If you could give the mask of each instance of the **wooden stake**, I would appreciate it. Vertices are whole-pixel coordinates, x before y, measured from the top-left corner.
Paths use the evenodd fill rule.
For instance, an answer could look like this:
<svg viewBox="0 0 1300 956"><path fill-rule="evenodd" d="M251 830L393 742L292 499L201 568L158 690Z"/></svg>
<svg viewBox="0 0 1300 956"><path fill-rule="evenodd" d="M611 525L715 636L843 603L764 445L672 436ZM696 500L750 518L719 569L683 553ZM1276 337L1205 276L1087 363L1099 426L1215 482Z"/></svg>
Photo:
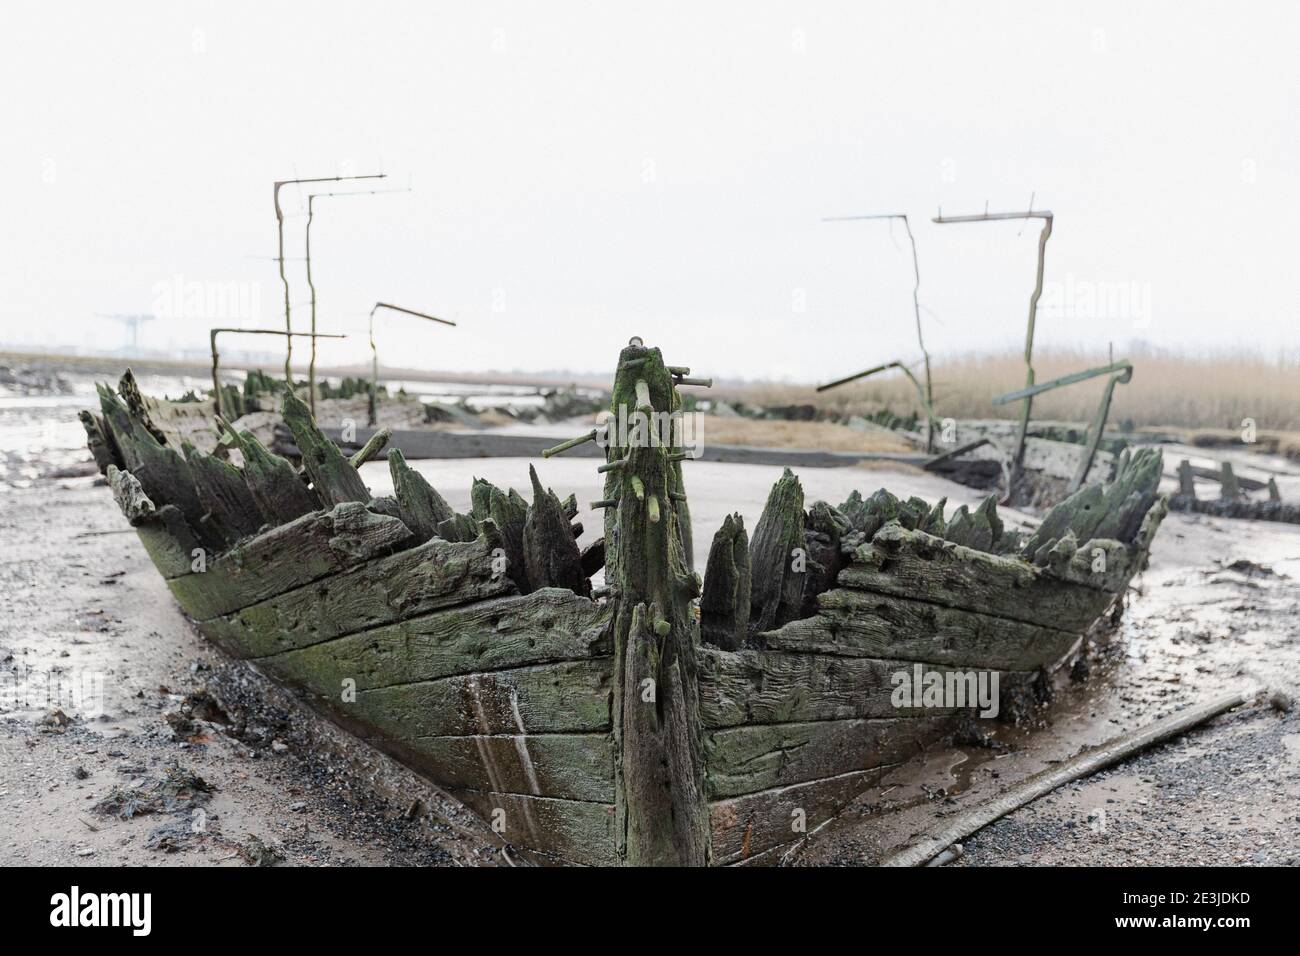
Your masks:
<svg viewBox="0 0 1300 956"><path fill-rule="evenodd" d="M211 369L216 413L219 417L224 414L221 404L221 386L219 376L219 355L217 345L217 337L219 333L262 334L283 336L290 338L298 336L305 336L325 338L346 338L345 334L315 333L300 333L276 330L219 327L210 329L210 346L212 361ZM288 386L292 389L292 383Z"/></svg>
<svg viewBox="0 0 1300 956"><path fill-rule="evenodd" d="M991 213L952 217L936 216L932 221L938 224L965 223L1038 218L1044 221L1039 239L1035 287L1030 298L1025 347L1026 377L1026 389L1035 385L1035 375L1032 364L1032 357L1037 307L1042 293L1045 267L1045 249L1053 227L1053 214L1049 211L1035 211L1031 209L1025 212ZM1015 446L1011 458L1007 492L1009 497L1022 471L1025 444L1032 406L1032 393L1024 398Z"/></svg>
<svg viewBox="0 0 1300 956"><path fill-rule="evenodd" d="M383 302L376 302L369 315L369 342L372 352L372 372L368 408L368 424L373 428L377 423L377 395L378 361L377 349L374 337L374 320L376 311L382 308L421 318L434 322L454 327L456 322L439 318L420 312Z"/></svg>
<svg viewBox="0 0 1300 956"><path fill-rule="evenodd" d="M914 236L910 227L910 220L906 214L875 214L859 216L829 217L822 221L888 220L899 219L904 225L910 243L914 270L913 303L918 344L923 356L925 372L925 399L924 406L929 418L926 452L933 452L933 435L934 427L932 383L930 355L925 345L919 307L919 287L920 283L918 254Z"/></svg>
<svg viewBox="0 0 1300 956"><path fill-rule="evenodd" d="M354 176L343 176L311 178L276 181L273 185L273 196L278 232L278 252L277 256L280 277L284 288L285 332L292 335L290 289L285 271L284 240L283 226L284 217L279 198L281 188L286 185L322 182L336 182L356 180L387 178L385 173ZM291 357L292 353L292 339L286 338L285 378L292 389Z"/></svg>

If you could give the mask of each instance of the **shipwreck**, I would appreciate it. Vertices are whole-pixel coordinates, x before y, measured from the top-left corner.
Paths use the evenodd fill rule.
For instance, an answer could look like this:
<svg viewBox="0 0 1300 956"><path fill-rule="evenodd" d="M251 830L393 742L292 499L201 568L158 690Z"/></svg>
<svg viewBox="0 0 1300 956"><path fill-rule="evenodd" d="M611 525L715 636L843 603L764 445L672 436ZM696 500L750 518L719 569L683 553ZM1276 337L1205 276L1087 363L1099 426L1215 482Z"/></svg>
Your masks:
<svg viewBox="0 0 1300 956"><path fill-rule="evenodd" d="M976 704L928 706L897 692L900 674L971 672L994 675L1007 706L1073 657L1091 629L1121 601L1166 511L1158 450L1119 454L1109 481L1084 487L1050 510L1032 534L1004 529L992 496L974 510L878 492L840 504L806 503L798 477L786 470L751 527L739 513L727 517L713 539L702 574L693 568L685 451L672 424L689 370L665 365L659 350L634 339L619 355L610 412L666 418L670 427L583 435L604 445L601 537L580 549L577 500L559 498L532 468L528 496L475 480L468 513L459 513L394 449L388 456L395 494L374 497L357 470L379 441L350 458L322 435L304 403L288 391L282 405L302 467L268 451L257 437L218 418L212 435L160 430L129 372L118 390L100 389L100 414L82 414L92 449L125 515L180 606L210 641L298 693L332 720L408 765L474 810L534 859L587 864L728 864L769 859L834 815L889 771L975 717Z"/></svg>

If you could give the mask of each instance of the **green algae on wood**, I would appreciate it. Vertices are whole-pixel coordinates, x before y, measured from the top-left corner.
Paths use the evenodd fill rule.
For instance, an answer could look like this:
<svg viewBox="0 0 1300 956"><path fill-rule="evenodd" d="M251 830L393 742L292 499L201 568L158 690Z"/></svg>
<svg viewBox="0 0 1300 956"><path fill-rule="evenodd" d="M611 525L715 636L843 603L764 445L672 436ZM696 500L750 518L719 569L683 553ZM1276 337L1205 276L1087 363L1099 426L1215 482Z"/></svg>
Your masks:
<svg viewBox="0 0 1300 956"><path fill-rule="evenodd" d="M803 489L796 476L787 468L771 490L750 542L752 572L750 630L759 633L798 618L803 602L803 588L807 570L804 532Z"/></svg>
<svg viewBox="0 0 1300 956"><path fill-rule="evenodd" d="M409 530L398 519L374 514L356 502L345 502L329 511L310 514L247 540L207 561L205 570L168 581L174 597L191 616L199 620L206 620L244 608L383 554L403 548L413 540Z"/></svg>
<svg viewBox="0 0 1300 956"><path fill-rule="evenodd" d="M751 608L751 564L748 541L742 517L738 513L725 517L712 543L706 566L700 603L702 641L729 650L738 649L746 639Z"/></svg>
<svg viewBox="0 0 1300 956"><path fill-rule="evenodd" d="M350 501L363 503L369 500L370 494L359 474L335 443L321 433L307 405L291 391L285 390L281 411L284 421L293 434L295 443L301 456L304 469L310 477L316 494L327 507Z"/></svg>
<svg viewBox="0 0 1300 956"><path fill-rule="evenodd" d="M394 448L389 450L387 458L394 487L394 495L399 504L403 519L421 542L437 536L439 524L454 517L455 513L442 496L423 476L408 465L400 449Z"/></svg>
<svg viewBox="0 0 1300 956"><path fill-rule="evenodd" d="M680 408L673 381L658 349L647 348L637 338L620 353L610 409L612 417L607 429L607 465L604 499L614 504L605 510L606 576L614 612L613 730L615 745L615 837L618 856L631 865L705 865L710 859L708 819L704 795L702 742L698 712L697 641L693 601L699 594L700 580L688 567L683 538L687 516L679 459L670 459L681 433L671 422Z"/></svg>
<svg viewBox="0 0 1300 956"><path fill-rule="evenodd" d="M317 509L318 502L287 460L269 451L250 430L236 432L228 427L227 433L243 459L242 476L260 512L269 524L278 525L293 521Z"/></svg>
<svg viewBox="0 0 1300 956"><path fill-rule="evenodd" d="M439 539L349 568L324 580L304 583L244 608L200 623L204 634L238 657L261 657L435 612L454 606L486 600L515 592L513 582L495 566L493 541L485 536L468 543L451 543Z"/></svg>
<svg viewBox="0 0 1300 956"><path fill-rule="evenodd" d="M565 588L583 596L590 596L591 586L582 566L581 554L575 539L565 507L553 491L543 488L534 467L530 465L529 473L533 491L533 504L528 510L523 530L522 545L525 572L530 591L545 587Z"/></svg>

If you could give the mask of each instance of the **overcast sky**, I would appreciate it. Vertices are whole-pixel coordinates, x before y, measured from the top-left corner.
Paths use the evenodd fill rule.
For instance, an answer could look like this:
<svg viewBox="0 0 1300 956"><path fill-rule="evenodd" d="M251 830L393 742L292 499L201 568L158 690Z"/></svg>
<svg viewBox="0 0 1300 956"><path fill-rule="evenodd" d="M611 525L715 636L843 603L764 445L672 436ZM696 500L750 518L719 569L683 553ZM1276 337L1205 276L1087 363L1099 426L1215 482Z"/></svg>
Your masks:
<svg viewBox="0 0 1300 956"><path fill-rule="evenodd" d="M933 225L932 215L1035 207L1054 211L1039 347L1145 341L1166 348L1300 351L1297 214L1300 209L1300 3L1263 3L639 3L4 3L0 8L0 170L7 188L0 210L0 344L111 349L124 330L96 313L158 312L143 338L153 347L204 348L209 326L284 327L271 185L275 179L384 171L400 193L319 200L312 236L321 328L364 331L366 312L380 299L457 320L456 330L393 317L382 322L381 354L391 363L427 368L605 371L633 333L702 374L817 380L916 352L907 235L886 222L821 223L822 216L908 212L919 249L927 337L935 354L1021 345L1040 224ZM301 257L307 188L285 190L287 255ZM289 262L295 328L309 321L302 261ZM329 359L366 358L364 333L326 350Z"/></svg>

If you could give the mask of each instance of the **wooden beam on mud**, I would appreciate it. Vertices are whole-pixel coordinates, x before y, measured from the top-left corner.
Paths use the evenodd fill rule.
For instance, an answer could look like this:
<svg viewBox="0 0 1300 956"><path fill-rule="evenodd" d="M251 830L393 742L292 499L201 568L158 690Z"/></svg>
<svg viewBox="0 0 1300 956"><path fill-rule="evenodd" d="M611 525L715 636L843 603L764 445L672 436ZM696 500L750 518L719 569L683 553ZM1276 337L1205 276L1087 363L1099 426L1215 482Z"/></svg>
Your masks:
<svg viewBox="0 0 1300 956"><path fill-rule="evenodd" d="M902 867L920 866L933 859L947 847L1006 815L1065 784L1100 771L1188 730L1248 701L1252 695L1239 692L1224 696L1202 705L1189 708L1154 722L1136 733L1117 737L1041 774L1024 781L992 799L965 810L949 821L933 836L905 848L882 862L881 866Z"/></svg>

